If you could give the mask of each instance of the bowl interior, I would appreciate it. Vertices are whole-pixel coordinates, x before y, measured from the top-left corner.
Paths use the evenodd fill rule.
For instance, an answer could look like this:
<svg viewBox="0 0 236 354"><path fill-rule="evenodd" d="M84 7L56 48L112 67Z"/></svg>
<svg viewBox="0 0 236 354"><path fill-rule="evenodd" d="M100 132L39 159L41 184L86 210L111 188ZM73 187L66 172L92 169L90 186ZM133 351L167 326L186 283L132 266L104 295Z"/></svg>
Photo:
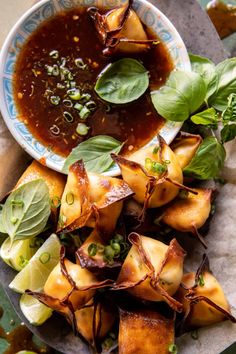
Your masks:
<svg viewBox="0 0 236 354"><path fill-rule="evenodd" d="M49 149L40 143L30 132L25 124L17 118L17 111L14 103L13 94L13 81L14 67L18 53L26 40L35 29L43 22L59 12L78 6L86 7L103 5L109 8L113 8L120 5L126 1L122 0L42 0L31 8L16 24L8 36L1 51L0 62L0 107L4 120L12 134L19 144L34 158L45 162L48 167L61 172L64 162L64 158L54 153ZM134 0L133 7L145 25L151 28L158 37L164 42L170 53L175 67L184 70L190 70L190 64L188 55L184 44L180 36L175 28L167 18L156 8L145 0ZM181 127L181 123L171 122L167 122L162 128L160 133L169 144ZM118 166L114 166L104 174L112 176L119 175L120 172ZM155 137L147 145L153 145L157 142Z"/></svg>

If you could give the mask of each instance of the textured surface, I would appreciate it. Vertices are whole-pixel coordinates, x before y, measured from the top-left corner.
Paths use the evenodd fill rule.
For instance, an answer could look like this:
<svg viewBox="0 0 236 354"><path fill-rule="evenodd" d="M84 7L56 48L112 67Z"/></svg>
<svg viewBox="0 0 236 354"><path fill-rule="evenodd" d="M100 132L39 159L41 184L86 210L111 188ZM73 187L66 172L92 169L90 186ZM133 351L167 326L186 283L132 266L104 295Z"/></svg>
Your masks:
<svg viewBox="0 0 236 354"><path fill-rule="evenodd" d="M200 8L198 4L195 0L156 0L155 3L173 22L179 31L187 45L188 49L195 53L208 56L217 62L223 59L225 55L220 41L213 27L209 21L207 16ZM71 336L71 341L67 336L69 329L65 322L56 320L59 318L50 319L42 328L33 328L33 331L50 343L67 354L78 353L82 354L87 351L80 349L79 340ZM1 263L0 266L0 278L5 289L15 273ZM3 300L4 296L0 289L0 305L6 309L5 317L8 317L5 323L10 320L13 316L9 306L7 300ZM18 305L18 297L15 293L13 297L11 291L11 300L15 308L19 310ZM14 2L21 4L22 0L9 1L8 7ZM3 0L0 0L1 7L6 6L2 4ZM0 347L0 353L3 353L3 347ZM235 353L236 349L231 349L231 353ZM22 7L26 7L27 0ZM204 6L207 1L203 0ZM190 354L196 354L191 352Z"/></svg>

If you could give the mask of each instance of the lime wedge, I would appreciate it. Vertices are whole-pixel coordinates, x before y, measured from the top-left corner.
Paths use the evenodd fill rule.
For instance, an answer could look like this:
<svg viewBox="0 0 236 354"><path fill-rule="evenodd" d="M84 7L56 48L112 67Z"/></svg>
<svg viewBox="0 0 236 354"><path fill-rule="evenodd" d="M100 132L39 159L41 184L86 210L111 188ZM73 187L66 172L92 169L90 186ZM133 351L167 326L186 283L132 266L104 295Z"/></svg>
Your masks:
<svg viewBox="0 0 236 354"><path fill-rule="evenodd" d="M13 242L12 247L10 238L7 238L3 243L0 250L0 255L4 262L8 264L11 267L18 271L21 271L32 257L39 248L39 246L37 246L37 240L36 238L24 240L17 240Z"/></svg>
<svg viewBox="0 0 236 354"><path fill-rule="evenodd" d="M60 250L61 246L59 240L55 234L52 234L44 243L38 250L25 267L18 273L10 284L9 287L13 290L20 293L24 293L27 288L33 291L42 291L45 283L49 275L53 269L58 263L60 259Z"/></svg>
<svg viewBox="0 0 236 354"><path fill-rule="evenodd" d="M52 309L43 304L32 296L25 294L24 293L21 297L20 302L20 307L24 315L30 323L36 326L38 326L44 323L47 319L51 317L52 313Z"/></svg>
<svg viewBox="0 0 236 354"><path fill-rule="evenodd" d="M24 350L18 352L15 354L36 354L38 353L30 351Z"/></svg>

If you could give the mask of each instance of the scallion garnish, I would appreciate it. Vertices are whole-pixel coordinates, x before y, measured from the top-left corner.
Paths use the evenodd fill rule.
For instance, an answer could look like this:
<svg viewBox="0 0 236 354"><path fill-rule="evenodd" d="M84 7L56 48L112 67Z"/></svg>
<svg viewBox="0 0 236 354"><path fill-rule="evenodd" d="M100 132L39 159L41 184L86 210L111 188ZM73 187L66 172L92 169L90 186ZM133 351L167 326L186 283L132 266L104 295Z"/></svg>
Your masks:
<svg viewBox="0 0 236 354"><path fill-rule="evenodd" d="M201 287L203 287L205 284L204 278L202 273L201 275L200 273L199 277L199 281L198 282Z"/></svg>
<svg viewBox="0 0 236 354"><path fill-rule="evenodd" d="M90 110L95 110L96 108L96 103L93 101L89 101L84 105Z"/></svg>
<svg viewBox="0 0 236 354"><path fill-rule="evenodd" d="M55 105L59 105L60 101L60 97L58 96L54 96L54 95L50 97L50 100L51 104Z"/></svg>
<svg viewBox="0 0 236 354"><path fill-rule="evenodd" d="M19 265L22 269L23 268L28 264L28 261L24 256L20 255L20 260Z"/></svg>
<svg viewBox="0 0 236 354"><path fill-rule="evenodd" d="M58 59L59 57L59 52L56 50L52 50L49 54L49 56L53 58L54 59Z"/></svg>
<svg viewBox="0 0 236 354"><path fill-rule="evenodd" d="M58 76L60 72L59 71L58 65L54 64L53 66L52 73L53 76Z"/></svg>
<svg viewBox="0 0 236 354"><path fill-rule="evenodd" d="M159 152L160 147L159 146L155 146L153 149L153 153L152 151L153 154L157 154L158 150Z"/></svg>
<svg viewBox="0 0 236 354"><path fill-rule="evenodd" d="M69 205L73 205L74 201L74 194L72 192L68 192L66 195L66 203Z"/></svg>
<svg viewBox="0 0 236 354"><path fill-rule="evenodd" d="M145 168L149 171L150 171L154 173L161 174L167 171L167 167L165 163L163 164L160 163L152 160L153 159L147 158L145 160Z"/></svg>
<svg viewBox="0 0 236 354"><path fill-rule="evenodd" d="M84 136L88 134L89 128L86 124L82 123L78 123L76 130L77 134L82 135L80 136Z"/></svg>
<svg viewBox="0 0 236 354"><path fill-rule="evenodd" d="M91 112L86 106L82 106L84 107L80 110L79 115L82 120L83 120L87 119Z"/></svg>
<svg viewBox="0 0 236 354"><path fill-rule="evenodd" d="M60 128L56 125L55 124L49 128L52 134L57 135L61 134L60 133Z"/></svg>
<svg viewBox="0 0 236 354"><path fill-rule="evenodd" d="M112 246L109 245L105 247L104 252L104 260L110 262L108 263L114 262L115 251L112 247Z"/></svg>
<svg viewBox="0 0 236 354"><path fill-rule="evenodd" d="M74 110L75 108L76 110L81 111L84 106L82 104L78 103L77 102L74 106Z"/></svg>
<svg viewBox="0 0 236 354"><path fill-rule="evenodd" d="M95 243L91 243L88 248L88 253L90 257L92 257L96 255L97 253L97 245Z"/></svg>
<svg viewBox="0 0 236 354"><path fill-rule="evenodd" d="M74 119L71 113L70 113L66 111L64 113L63 111L63 116L65 121L69 123L71 123L75 120Z"/></svg>
<svg viewBox="0 0 236 354"><path fill-rule="evenodd" d="M43 264L45 264L49 262L51 257L50 253L46 252L45 252L41 254L39 258L40 262Z"/></svg>
<svg viewBox="0 0 236 354"><path fill-rule="evenodd" d="M119 255L121 250L120 244L114 240L111 240L110 244L112 248L115 252L115 255Z"/></svg>
<svg viewBox="0 0 236 354"><path fill-rule="evenodd" d="M67 93L69 97L73 100L80 100L81 96L80 90L78 88L74 88L69 90L68 89Z"/></svg>
<svg viewBox="0 0 236 354"><path fill-rule="evenodd" d="M83 70L85 70L87 68L87 64L85 64L82 58L79 58L75 59L75 65L79 68Z"/></svg>
<svg viewBox="0 0 236 354"><path fill-rule="evenodd" d="M85 93L81 95L81 100L85 101L83 102L87 102L91 99L91 95L89 93Z"/></svg>
<svg viewBox="0 0 236 354"><path fill-rule="evenodd" d="M169 352L169 353L173 354L177 354L178 352L178 350L176 344L172 343L174 344L170 344L168 348Z"/></svg>
<svg viewBox="0 0 236 354"><path fill-rule="evenodd" d="M57 88L60 89L64 89L65 87L63 84L59 83L57 83Z"/></svg>
<svg viewBox="0 0 236 354"><path fill-rule="evenodd" d="M64 101L63 99L63 103L66 107L70 107L69 108L73 106L73 104L71 100L67 99L65 99Z"/></svg>

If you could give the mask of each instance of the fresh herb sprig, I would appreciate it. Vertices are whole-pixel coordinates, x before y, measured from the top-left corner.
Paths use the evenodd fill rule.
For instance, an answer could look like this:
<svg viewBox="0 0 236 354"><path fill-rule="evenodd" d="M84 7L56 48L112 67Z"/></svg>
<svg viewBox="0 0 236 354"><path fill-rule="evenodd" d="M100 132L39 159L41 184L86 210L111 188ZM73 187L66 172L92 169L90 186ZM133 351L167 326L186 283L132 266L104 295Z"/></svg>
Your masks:
<svg viewBox="0 0 236 354"><path fill-rule="evenodd" d="M188 166L185 167L184 174L188 176L203 180L218 177L223 166L226 155L223 144L236 138L236 58L228 59L216 65L210 60L196 55L191 54L190 57L192 68L192 72L176 71L172 72L165 85L157 91L151 93L152 101L158 113L168 120L183 122L190 119L192 123L206 127L208 129L220 129L220 139L213 137L209 137L204 140L198 149L196 154Z"/></svg>

